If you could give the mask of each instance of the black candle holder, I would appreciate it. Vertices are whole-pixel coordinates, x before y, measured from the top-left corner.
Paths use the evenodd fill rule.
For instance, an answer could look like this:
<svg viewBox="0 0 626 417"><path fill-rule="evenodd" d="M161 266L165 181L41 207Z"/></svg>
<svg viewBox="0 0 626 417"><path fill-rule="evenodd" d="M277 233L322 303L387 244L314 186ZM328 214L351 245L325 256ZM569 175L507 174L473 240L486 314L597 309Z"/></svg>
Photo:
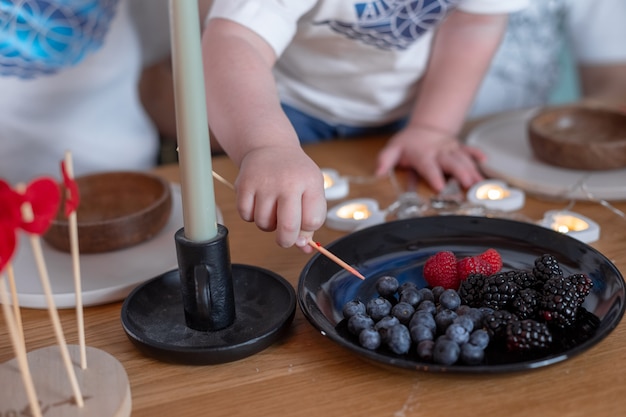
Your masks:
<svg viewBox="0 0 626 417"><path fill-rule="evenodd" d="M130 340L142 352L163 361L195 365L217 364L238 360L258 352L271 345L287 332L294 317L296 302L295 292L290 283L280 276L263 268L231 263L228 245L228 229L219 224L216 237L206 242L194 242L184 237L184 229L180 229L175 235L179 267L156 277L135 288L123 303L121 317L123 327Z"/></svg>

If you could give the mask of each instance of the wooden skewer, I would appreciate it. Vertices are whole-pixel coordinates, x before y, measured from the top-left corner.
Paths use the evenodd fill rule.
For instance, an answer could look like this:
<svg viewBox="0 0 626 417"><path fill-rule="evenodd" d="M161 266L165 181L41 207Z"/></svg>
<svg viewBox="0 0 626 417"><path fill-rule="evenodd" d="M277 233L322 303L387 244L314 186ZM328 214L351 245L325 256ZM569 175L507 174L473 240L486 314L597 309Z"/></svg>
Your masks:
<svg viewBox="0 0 626 417"><path fill-rule="evenodd" d="M69 232L73 271L75 292L77 324L80 353L80 359L81 369L85 370L87 368L86 349L83 308L82 295L81 276L79 254L77 219L77 214L74 209L69 215L68 219L69 223ZM72 179L74 178L72 156L69 151L65 153L65 168L68 176Z"/></svg>
<svg viewBox="0 0 626 417"><path fill-rule="evenodd" d="M48 308L48 312L53 325L54 332L60 349L63 362L67 372L77 405L81 409L84 405L84 401L76 375L74 371L57 309L52 294L49 277L43 254L40 238L35 234L30 234L30 240L31 246L45 296ZM33 218L32 208L29 203L22 204L22 216L27 221L31 221ZM20 183L17 188L19 192L24 192L25 186Z"/></svg>
<svg viewBox="0 0 626 417"><path fill-rule="evenodd" d="M11 294L11 300L13 308L13 312L15 319L15 323L20 336L20 340L24 340L23 326L21 316L15 280L14 270L10 261L7 265L7 273L9 281L9 286Z"/></svg>
<svg viewBox="0 0 626 417"><path fill-rule="evenodd" d="M5 285L4 275L0 275L0 300L16 357L30 406L30 411L34 417L41 417L42 413L36 393L34 384L27 357L23 335L19 331L17 327L16 319L13 314L13 312L9 306L9 297Z"/></svg>
<svg viewBox="0 0 626 417"><path fill-rule="evenodd" d="M309 240L308 244L315 249L332 260L346 270L351 273L363 280L365 280L365 277L353 267L351 266L323 247L320 243Z"/></svg>

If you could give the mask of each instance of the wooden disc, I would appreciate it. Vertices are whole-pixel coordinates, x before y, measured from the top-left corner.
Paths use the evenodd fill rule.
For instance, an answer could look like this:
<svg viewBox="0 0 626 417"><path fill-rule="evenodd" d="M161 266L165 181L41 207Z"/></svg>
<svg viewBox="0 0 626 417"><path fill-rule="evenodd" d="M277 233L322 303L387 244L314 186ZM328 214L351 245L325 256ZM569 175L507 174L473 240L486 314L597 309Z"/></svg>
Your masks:
<svg viewBox="0 0 626 417"><path fill-rule="evenodd" d="M42 414L48 417L84 416L95 417L127 417L131 415L132 402L129 382L125 370L119 361L104 351L90 347L86 347L87 369L80 369L80 351L78 345L67 345L70 353L84 402L84 406L80 407L76 404L69 378L63 363L59 347L55 345L29 352L27 356ZM16 359L0 364L0 416L23 415L30 415L30 406Z"/></svg>

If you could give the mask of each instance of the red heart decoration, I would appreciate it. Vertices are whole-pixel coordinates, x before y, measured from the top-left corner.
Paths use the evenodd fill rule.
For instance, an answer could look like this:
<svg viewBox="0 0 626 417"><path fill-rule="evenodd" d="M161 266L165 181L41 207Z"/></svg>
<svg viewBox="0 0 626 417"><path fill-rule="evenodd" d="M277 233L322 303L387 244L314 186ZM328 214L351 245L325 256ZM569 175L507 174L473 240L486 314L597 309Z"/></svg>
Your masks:
<svg viewBox="0 0 626 417"><path fill-rule="evenodd" d="M29 222L22 220L20 227L24 230L32 234L41 235L47 230L52 220L56 215L60 201L60 190L58 184L50 178L39 178L31 182L26 189L23 195L24 201L30 203L33 213L33 219Z"/></svg>
<svg viewBox="0 0 626 417"><path fill-rule="evenodd" d="M0 273L11 260L14 253L16 244L16 230L21 222L21 216L20 207L23 200L22 196L16 192L5 182L0 179Z"/></svg>

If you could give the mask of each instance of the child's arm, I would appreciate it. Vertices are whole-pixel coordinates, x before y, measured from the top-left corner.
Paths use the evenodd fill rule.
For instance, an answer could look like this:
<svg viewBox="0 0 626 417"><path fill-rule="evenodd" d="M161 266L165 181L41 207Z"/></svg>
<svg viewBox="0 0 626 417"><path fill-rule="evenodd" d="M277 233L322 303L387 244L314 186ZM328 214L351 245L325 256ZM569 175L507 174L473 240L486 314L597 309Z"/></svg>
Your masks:
<svg viewBox="0 0 626 417"><path fill-rule="evenodd" d="M322 175L318 167L303 151L295 131L282 110L271 70L276 59L273 49L261 38L248 29L236 23L223 19L211 19L203 33L203 49L208 118L211 129L227 154L239 167L240 171L236 182L238 211L244 220L254 222L261 229L267 231L276 230L276 242L283 247L289 247L295 244L307 251L311 251L306 242L324 222L326 211Z"/></svg>
<svg viewBox="0 0 626 417"><path fill-rule="evenodd" d="M435 190L440 191L444 185L444 175L449 174L457 178L465 188L482 178L475 162L484 157L479 151L462 145L457 138L475 94L504 33L507 15L480 15L454 11L436 32L428 67L420 83L421 87L407 128L394 137L379 156L378 174L383 174L396 165L411 167L424 177Z"/></svg>

